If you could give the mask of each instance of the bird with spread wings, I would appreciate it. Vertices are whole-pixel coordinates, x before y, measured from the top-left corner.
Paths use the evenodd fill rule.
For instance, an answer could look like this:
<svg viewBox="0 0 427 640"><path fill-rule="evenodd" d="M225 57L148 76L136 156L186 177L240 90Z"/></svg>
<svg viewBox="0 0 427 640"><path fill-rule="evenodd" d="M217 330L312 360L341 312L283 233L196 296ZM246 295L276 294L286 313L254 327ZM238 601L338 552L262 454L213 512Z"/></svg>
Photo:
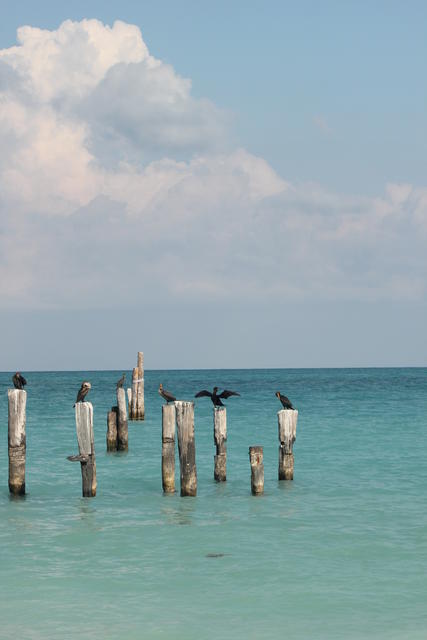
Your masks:
<svg viewBox="0 0 427 640"><path fill-rule="evenodd" d="M202 390L195 395L196 398L203 397L210 397L214 406L225 406L221 400L226 399L232 396L240 396L240 394L236 392L228 390L221 391L223 392L218 395L218 387L214 387L213 392L210 392L206 390Z"/></svg>

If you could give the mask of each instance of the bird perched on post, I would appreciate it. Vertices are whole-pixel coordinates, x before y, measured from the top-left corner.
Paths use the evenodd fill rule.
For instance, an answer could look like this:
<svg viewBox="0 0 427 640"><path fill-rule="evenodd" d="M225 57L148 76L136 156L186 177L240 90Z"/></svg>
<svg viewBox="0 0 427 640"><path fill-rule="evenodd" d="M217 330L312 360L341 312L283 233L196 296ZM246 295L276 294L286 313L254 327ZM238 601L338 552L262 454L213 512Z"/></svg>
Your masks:
<svg viewBox="0 0 427 640"><path fill-rule="evenodd" d="M22 376L20 372L16 372L13 377L12 379L14 386L14 388L20 390L24 390L24 388L27 383L26 379Z"/></svg>
<svg viewBox="0 0 427 640"><path fill-rule="evenodd" d="M224 390L221 394L218 394L218 387L214 387L212 393L206 390L202 390L195 395L196 398L201 397L210 397L214 406L226 406L222 403L221 399L226 399L232 396L240 396L240 394L236 392L228 390Z"/></svg>
<svg viewBox="0 0 427 640"><path fill-rule="evenodd" d="M116 388L119 389L119 388L123 388L124 383L126 379L126 375L124 372L121 378L120 378L116 384Z"/></svg>
<svg viewBox="0 0 427 640"><path fill-rule="evenodd" d="M91 383L87 381L84 381L81 386L78 393L76 401L76 404L80 402L85 402L85 398L91 388Z"/></svg>
<svg viewBox="0 0 427 640"><path fill-rule="evenodd" d="M164 389L162 383L160 383L159 386L158 392L161 396L167 403L176 401L176 397L174 396L168 391Z"/></svg>
<svg viewBox="0 0 427 640"><path fill-rule="evenodd" d="M278 391L275 395L280 401L284 409L291 410L295 410L291 402L287 397L283 395Z"/></svg>

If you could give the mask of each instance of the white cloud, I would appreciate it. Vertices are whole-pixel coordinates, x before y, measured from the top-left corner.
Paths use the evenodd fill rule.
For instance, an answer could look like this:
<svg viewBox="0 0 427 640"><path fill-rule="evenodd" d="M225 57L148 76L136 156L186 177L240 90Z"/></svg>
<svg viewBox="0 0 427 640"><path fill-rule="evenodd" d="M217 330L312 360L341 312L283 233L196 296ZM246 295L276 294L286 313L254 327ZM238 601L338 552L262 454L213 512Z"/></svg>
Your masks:
<svg viewBox="0 0 427 640"><path fill-rule="evenodd" d="M0 51L0 298L3 307L74 307L134 303L136 282L139 296L148 302L168 297L201 299L220 296L249 299L314 297L399 298L425 296L426 266L424 246L427 232L427 189L391 183L378 198L341 196L314 185L290 185L264 161L242 149L230 151L227 142L227 116L209 101L192 98L190 81L179 76L173 68L151 57L137 27L117 22L110 28L95 20L76 22L66 21L54 32L24 27L18 31L19 46Z"/></svg>

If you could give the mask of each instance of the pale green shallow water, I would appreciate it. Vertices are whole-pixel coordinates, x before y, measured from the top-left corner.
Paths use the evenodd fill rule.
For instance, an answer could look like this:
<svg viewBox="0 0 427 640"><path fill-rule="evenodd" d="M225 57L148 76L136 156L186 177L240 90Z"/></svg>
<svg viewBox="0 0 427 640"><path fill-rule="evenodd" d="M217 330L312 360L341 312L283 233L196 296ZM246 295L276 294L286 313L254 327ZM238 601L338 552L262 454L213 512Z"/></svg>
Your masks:
<svg viewBox="0 0 427 640"><path fill-rule="evenodd" d="M7 398L10 374L0 374L0 556L1 560L0 637L6 639L199 639L229 638L350 639L423 639L427 638L427 474L426 469L427 369L146 371L146 421L130 424L128 455L105 454L106 412L114 401L114 384L121 372L28 373L27 434L27 497L23 500L10 500L7 485ZM196 401L198 497L162 496L160 468L161 434L161 400L156 391L160 381L182 399L190 399L196 391L216 384L240 391L243 397L228 399L228 482L221 486L213 481L212 409L208 399ZM93 499L81 499L80 465L68 462L65 457L77 451L72 403L83 378L92 381L97 459L98 495ZM277 388L286 393L299 408L294 482L277 482ZM265 496L254 498L250 494L249 444L264 445ZM214 559L207 554L225 554Z"/></svg>

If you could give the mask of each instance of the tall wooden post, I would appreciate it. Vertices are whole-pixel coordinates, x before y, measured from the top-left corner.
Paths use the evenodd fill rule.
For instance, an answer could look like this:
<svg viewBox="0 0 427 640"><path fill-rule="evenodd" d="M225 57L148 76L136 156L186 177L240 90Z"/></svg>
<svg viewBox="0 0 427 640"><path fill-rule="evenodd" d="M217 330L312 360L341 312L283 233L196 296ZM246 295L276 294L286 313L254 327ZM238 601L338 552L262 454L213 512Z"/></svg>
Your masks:
<svg viewBox="0 0 427 640"><path fill-rule="evenodd" d="M133 368L132 379L132 386L130 403L129 420L144 420L145 416L144 393L144 365L143 352L138 352L137 361L137 367Z"/></svg>
<svg viewBox="0 0 427 640"><path fill-rule="evenodd" d="M176 413L175 404L164 404L162 407L162 481L163 491L166 493L173 493L175 490L175 433Z"/></svg>
<svg viewBox="0 0 427 640"><path fill-rule="evenodd" d="M117 388L117 406L118 410L117 417L117 449L120 451L128 451L128 422L127 418L126 397L126 393L124 388Z"/></svg>
<svg viewBox="0 0 427 640"><path fill-rule="evenodd" d="M298 415L298 410L287 410L283 409L278 412L278 432L280 445L279 446L279 461L278 476L279 480L293 480L294 463L293 446L296 436L296 431Z"/></svg>
<svg viewBox="0 0 427 640"><path fill-rule="evenodd" d="M96 469L93 424L93 405L89 402L78 402L75 406L76 430L79 449L79 456L69 456L70 461L78 461L81 463L82 483L82 493L83 497L94 497L96 494L97 483L96 482Z"/></svg>
<svg viewBox="0 0 427 640"><path fill-rule="evenodd" d="M181 496L196 496L197 492L197 479L195 449L194 424L194 402L182 401L175 401L176 413L176 417L178 436L178 445L180 461Z"/></svg>
<svg viewBox="0 0 427 640"><path fill-rule="evenodd" d="M8 389L8 444L9 466L9 490L11 494L18 495L25 495L25 475L26 453L26 398L27 394L25 390L13 389Z"/></svg>
<svg viewBox="0 0 427 640"><path fill-rule="evenodd" d="M138 377L137 400L137 420L145 420L144 390L144 359L143 352L138 352L137 362L138 372Z"/></svg>
<svg viewBox="0 0 427 640"><path fill-rule="evenodd" d="M127 388L127 395L128 407L128 411L129 419L131 419L131 415L132 411L131 412L132 406L132 388Z"/></svg>
<svg viewBox="0 0 427 640"><path fill-rule="evenodd" d="M226 407L214 407L213 411L214 415L214 439L216 447L216 454L214 458L214 479L218 482L226 481L226 447L227 435L226 412Z"/></svg>
<svg viewBox="0 0 427 640"><path fill-rule="evenodd" d="M130 420L137 420L137 407L138 385L139 374L138 371L138 367L134 367L132 373L132 384L131 401Z"/></svg>
<svg viewBox="0 0 427 640"><path fill-rule="evenodd" d="M114 405L107 415L107 434L106 438L107 444L107 451L112 452L117 451L117 429L118 411L118 407Z"/></svg>
<svg viewBox="0 0 427 640"><path fill-rule="evenodd" d="M251 469L251 489L252 495L258 495L264 493L264 476L263 453L263 446L250 446L249 449L249 454Z"/></svg>

